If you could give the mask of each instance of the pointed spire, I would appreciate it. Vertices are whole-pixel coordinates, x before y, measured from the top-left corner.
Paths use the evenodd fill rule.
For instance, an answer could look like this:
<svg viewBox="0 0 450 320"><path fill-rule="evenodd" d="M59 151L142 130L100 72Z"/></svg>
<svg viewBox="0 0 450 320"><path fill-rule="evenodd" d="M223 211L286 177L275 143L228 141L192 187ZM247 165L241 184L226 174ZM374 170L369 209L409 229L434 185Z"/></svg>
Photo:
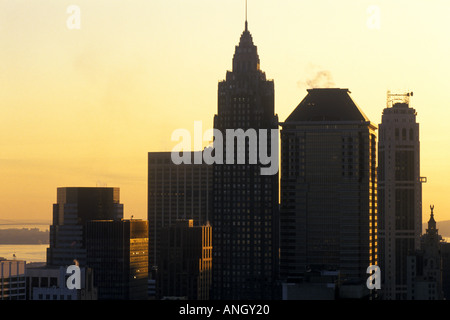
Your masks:
<svg viewBox="0 0 450 320"><path fill-rule="evenodd" d="M247 13L247 0L245 2L245 29L241 34L238 46L236 46L235 53L233 57L233 67L232 71L234 72L248 74L246 73L260 71L260 64L259 57L257 51L257 47L254 45L252 35L248 30Z"/></svg>
<svg viewBox="0 0 450 320"><path fill-rule="evenodd" d="M436 228L436 222L434 218L434 212L433 214L434 206L435 205L430 205L431 212L429 221L428 222L428 229L433 230L437 229Z"/></svg>
<svg viewBox="0 0 450 320"><path fill-rule="evenodd" d="M248 31L248 27L247 14L247 0L245 2L245 31Z"/></svg>

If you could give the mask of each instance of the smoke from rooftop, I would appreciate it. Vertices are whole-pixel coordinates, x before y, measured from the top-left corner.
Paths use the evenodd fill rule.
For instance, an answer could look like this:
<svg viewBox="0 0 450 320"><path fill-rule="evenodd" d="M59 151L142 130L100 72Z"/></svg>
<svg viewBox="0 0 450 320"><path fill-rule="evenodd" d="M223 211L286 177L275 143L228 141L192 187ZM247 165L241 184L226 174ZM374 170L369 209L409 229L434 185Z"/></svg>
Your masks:
<svg viewBox="0 0 450 320"><path fill-rule="evenodd" d="M318 88L328 88L335 87L335 83L332 76L331 71L322 69L317 66L309 65L306 72L306 80L301 80L297 82L298 87L302 88L306 87L307 89Z"/></svg>

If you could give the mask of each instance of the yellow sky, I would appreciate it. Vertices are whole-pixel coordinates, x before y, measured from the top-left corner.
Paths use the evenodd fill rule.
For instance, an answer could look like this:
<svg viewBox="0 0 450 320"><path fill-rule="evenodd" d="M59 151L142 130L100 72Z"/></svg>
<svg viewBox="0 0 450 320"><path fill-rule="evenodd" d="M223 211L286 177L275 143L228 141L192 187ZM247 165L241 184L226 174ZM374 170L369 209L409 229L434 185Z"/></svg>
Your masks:
<svg viewBox="0 0 450 320"><path fill-rule="evenodd" d="M170 139L172 131L179 128L193 129L194 121L203 121L203 130L212 126L212 119L217 110L217 84L231 67L232 56L244 26L244 0L70 0L0 0L0 219L51 219L57 187L106 185L120 187L126 217L146 218L147 193L147 151L169 151L177 144ZM421 174L429 179L423 187L424 220L428 220L429 205L434 203L436 220L450 219L450 202L447 194L450 187L450 136L447 129L450 112L450 61L450 43L448 39L450 8L449 0L385 0L307 1L289 0L249 0L249 28L259 52L262 68L275 83L275 108L282 122L306 95L307 84L320 71L326 71L333 86L350 89L352 96L372 122L379 124L386 101L386 91L402 92L413 91L412 105L418 113L421 133ZM80 29L69 29L66 24L71 15L66 10L72 4L80 8ZM379 30L368 23L375 16L369 9L373 4L379 11Z"/></svg>

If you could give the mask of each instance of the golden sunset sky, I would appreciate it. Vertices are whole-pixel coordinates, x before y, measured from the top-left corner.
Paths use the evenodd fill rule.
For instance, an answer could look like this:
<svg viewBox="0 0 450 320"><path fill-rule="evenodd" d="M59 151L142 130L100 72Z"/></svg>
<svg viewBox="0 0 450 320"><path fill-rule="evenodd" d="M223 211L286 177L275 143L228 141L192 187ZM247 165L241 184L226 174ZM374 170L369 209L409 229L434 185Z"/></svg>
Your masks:
<svg viewBox="0 0 450 320"><path fill-rule="evenodd" d="M203 121L203 130L213 127L213 115L217 112L217 85L230 68L235 47L244 28L245 0L0 0L0 219L42 219L50 221L58 187L79 186L102 186L119 187L126 217L147 218L147 152L152 151L170 151L178 143L170 140L172 132L180 127L193 131L194 121ZM417 110L421 143L421 174L429 180L423 187L423 221L428 221L430 204L435 204L435 220L450 220L450 80L450 2L446 0L343 0L300 1L296 0L248 0L248 24L261 59L261 68L275 83L275 108L280 120L284 120L306 95L308 86L316 79L324 85L349 89L353 98L373 123L380 124L387 90L397 93L415 92L410 104ZM80 29L70 29L66 22L74 16L66 9L75 4L80 10ZM317 79L320 73L329 77Z"/></svg>

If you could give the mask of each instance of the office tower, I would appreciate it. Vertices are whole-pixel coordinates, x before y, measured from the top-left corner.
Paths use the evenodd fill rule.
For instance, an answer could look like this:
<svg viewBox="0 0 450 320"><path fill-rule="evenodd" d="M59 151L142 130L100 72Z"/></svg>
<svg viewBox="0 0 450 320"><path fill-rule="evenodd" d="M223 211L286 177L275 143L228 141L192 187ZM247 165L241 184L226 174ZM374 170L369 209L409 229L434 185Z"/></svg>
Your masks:
<svg viewBox="0 0 450 320"><path fill-rule="evenodd" d="M67 268L62 266L52 266L28 267L26 268L27 290L27 300L97 300L97 290L93 285L93 272L92 268L80 267L80 289L71 289L67 287L67 280L70 274L67 274Z"/></svg>
<svg viewBox="0 0 450 320"><path fill-rule="evenodd" d="M259 159L253 163L252 157L256 154L257 145L261 149L261 145L266 146L268 151L272 150L271 138L273 133L271 129L278 130L278 118L274 111L274 81L266 79L265 73L261 71L259 57L246 21L244 30L236 47L232 63L232 71L227 71L225 80L218 82L218 111L214 118L214 144L215 156L222 154L223 162L217 161L213 166L213 216L212 220L213 234L213 287L212 294L215 299L275 299L279 293L274 287L277 278L278 256L278 132L276 130L276 150L270 154L276 157L276 174L262 174L263 161ZM240 128L246 136L244 140L227 135L229 131L236 133ZM239 149L238 145L243 145L245 149ZM227 149L227 144L235 146Z"/></svg>
<svg viewBox="0 0 450 320"><path fill-rule="evenodd" d="M377 264L376 219L377 215L376 200L376 126L366 117L353 100L348 89L330 88L309 89L306 96L281 125L281 196L280 219L280 275L283 282L293 285L303 283L309 271L339 271L341 281L363 281L363 288L368 276L366 272L368 266Z"/></svg>
<svg viewBox="0 0 450 320"><path fill-rule="evenodd" d="M157 293L158 299L168 299L209 300L211 277L212 247L212 240L211 235L212 229L210 225L194 226L193 220L178 220L170 225L166 226L161 229L159 265Z"/></svg>
<svg viewBox="0 0 450 320"><path fill-rule="evenodd" d="M85 225L89 220L108 219L121 219L123 216L123 205L119 203L120 199L120 192L119 188L101 188L79 187L57 188L57 203L53 205L53 222L50 228L50 236L49 247L47 250L47 265L60 266L65 266L74 264L75 259L80 266L85 266L86 262L85 234L84 231Z"/></svg>
<svg viewBox="0 0 450 320"><path fill-rule="evenodd" d="M202 155L202 151L198 151L188 153L192 160L190 164L186 163L178 164L173 163L171 156L171 152L148 152L148 213L149 235L149 267L155 269L151 272L156 272L158 264L158 251L160 247L159 238L162 228L170 226L180 219L193 219L196 225L204 225L208 223L211 213L212 167L203 162L200 164L194 164L194 158L197 153Z"/></svg>
<svg viewBox="0 0 450 320"><path fill-rule="evenodd" d="M26 265L25 261L17 260L7 260L0 257L0 300L26 300L26 280L25 275L26 269Z"/></svg>
<svg viewBox="0 0 450 320"><path fill-rule="evenodd" d="M133 220L97 220L87 222L86 231L87 264L94 269L94 285L98 290L98 300L147 300L148 264L148 221Z"/></svg>
<svg viewBox="0 0 450 320"><path fill-rule="evenodd" d="M430 218L428 222L428 227L425 234L421 236L420 240L421 244L421 248L417 249L413 252L409 252L406 258L407 264L406 271L407 275L406 288L408 300L444 300L443 283L443 264L441 248L441 242L442 238L439 234L433 212L434 206L430 206L431 211Z"/></svg>
<svg viewBox="0 0 450 320"><path fill-rule="evenodd" d="M422 226L422 203L420 169L420 156L419 125L416 121L416 111L408 105L412 93L402 94L392 94L388 93L387 106L383 111L381 124L379 125L378 164L378 199L380 266L382 273L382 293L383 299L406 299L407 293L407 263L406 258L408 254L420 248L420 238Z"/></svg>

